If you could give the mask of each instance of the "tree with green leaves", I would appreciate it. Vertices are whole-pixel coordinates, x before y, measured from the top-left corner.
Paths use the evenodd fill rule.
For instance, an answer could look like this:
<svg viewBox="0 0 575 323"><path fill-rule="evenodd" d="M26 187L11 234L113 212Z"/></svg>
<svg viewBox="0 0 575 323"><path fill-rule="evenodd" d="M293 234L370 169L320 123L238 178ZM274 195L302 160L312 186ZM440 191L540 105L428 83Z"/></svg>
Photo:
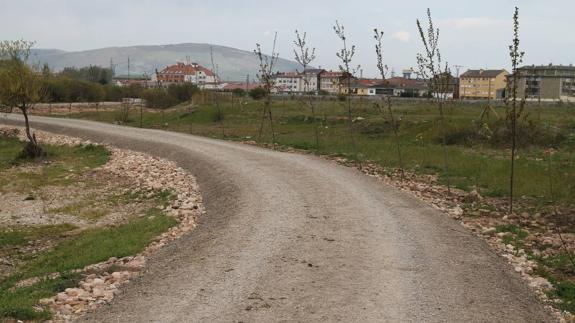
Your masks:
<svg viewBox="0 0 575 323"><path fill-rule="evenodd" d="M45 91L43 87L42 76L41 72L37 66L29 66L28 61L32 47L34 42L22 40L4 41L0 42L0 106L4 111L11 112L13 108L18 108L23 115L25 120L26 135L29 140L23 152L26 157L33 158L37 158L45 155L45 153L37 141L35 135L30 129L29 114L29 110L37 103L42 101Z"/></svg>

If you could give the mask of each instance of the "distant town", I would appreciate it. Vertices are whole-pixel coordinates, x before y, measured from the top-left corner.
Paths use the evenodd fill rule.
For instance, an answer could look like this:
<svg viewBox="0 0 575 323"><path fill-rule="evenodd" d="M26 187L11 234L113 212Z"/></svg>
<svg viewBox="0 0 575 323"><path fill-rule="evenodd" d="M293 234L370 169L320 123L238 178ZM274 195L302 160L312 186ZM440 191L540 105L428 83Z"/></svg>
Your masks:
<svg viewBox="0 0 575 323"><path fill-rule="evenodd" d="M431 96L427 80L420 77L420 73L412 68L403 70L401 76L393 75L386 80L356 77L346 72L329 70L318 68L311 68L301 72L276 72L273 76L274 84L271 93L294 95L309 93L320 95L334 95L350 93L357 96L376 96L381 95L412 98ZM207 90L231 91L238 89L249 91L262 85L248 78L243 82L221 81L212 70L196 63L183 63L179 62L149 75L145 74L119 75L113 78L114 83L119 86L135 84L145 87L161 87L173 84L190 83ZM518 67L518 96L527 100L575 102L575 66L567 65L537 65ZM446 77L446 96L451 99L488 100L501 100L505 98L512 74L504 69L470 69L459 75Z"/></svg>

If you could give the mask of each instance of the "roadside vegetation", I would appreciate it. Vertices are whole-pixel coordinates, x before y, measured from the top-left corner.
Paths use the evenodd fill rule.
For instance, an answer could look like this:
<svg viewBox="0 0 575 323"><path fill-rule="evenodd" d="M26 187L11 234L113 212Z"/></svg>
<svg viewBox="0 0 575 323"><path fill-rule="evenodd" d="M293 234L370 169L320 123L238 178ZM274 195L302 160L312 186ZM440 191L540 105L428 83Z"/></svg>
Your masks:
<svg viewBox="0 0 575 323"><path fill-rule="evenodd" d="M0 136L0 196L8 203L21 205L22 210L31 205L42 205L39 213L10 215L10 205L3 205L0 215L0 300L0 321L9 319L30 320L50 319L50 312L38 303L40 299L50 297L70 287L75 287L82 277L80 270L88 265L105 261L112 257L118 258L136 254L142 250L156 237L176 224L176 220L163 214L160 210L172 197L168 191L145 196L103 183L106 179L97 169L109 160L109 152L104 146L86 145L69 146L44 144L45 158L32 160L21 157L22 148L27 144L3 132ZM128 207L134 214L119 221L98 222L113 211L120 211ZM100 194L95 188L105 186L106 193ZM21 282L33 279L28 285ZM26 222L33 219L34 224Z"/></svg>

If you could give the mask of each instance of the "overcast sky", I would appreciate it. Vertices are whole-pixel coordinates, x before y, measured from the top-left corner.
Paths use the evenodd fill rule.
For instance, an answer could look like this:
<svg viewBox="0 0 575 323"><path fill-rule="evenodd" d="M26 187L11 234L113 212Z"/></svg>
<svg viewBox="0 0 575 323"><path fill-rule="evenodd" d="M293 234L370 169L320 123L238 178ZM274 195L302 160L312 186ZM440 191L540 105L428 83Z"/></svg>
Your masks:
<svg viewBox="0 0 575 323"><path fill-rule="evenodd" d="M316 66L337 69L338 63L335 53L341 45L332 29L336 19L345 26L350 42L358 47L354 63L362 66L365 76L375 75L376 67L373 39L373 27L385 30L384 56L387 64L397 71L415 65L415 54L422 49L416 26L416 18L425 19L426 9L430 5L436 26L441 30L440 45L445 59L452 65L462 65L464 70L468 68L509 68L507 49L512 35L512 16L514 5L520 6L522 49L526 52L525 64L575 64L575 0L434 0L352 0L291 0L287 1L237 0L93 0L0 0L0 39L19 39L36 40L38 48L54 48L66 50L83 50L114 46L171 44L188 42L209 43L252 50L257 42L270 49L274 34L277 30L280 56L292 59L294 30L307 31L310 44L317 48Z"/></svg>

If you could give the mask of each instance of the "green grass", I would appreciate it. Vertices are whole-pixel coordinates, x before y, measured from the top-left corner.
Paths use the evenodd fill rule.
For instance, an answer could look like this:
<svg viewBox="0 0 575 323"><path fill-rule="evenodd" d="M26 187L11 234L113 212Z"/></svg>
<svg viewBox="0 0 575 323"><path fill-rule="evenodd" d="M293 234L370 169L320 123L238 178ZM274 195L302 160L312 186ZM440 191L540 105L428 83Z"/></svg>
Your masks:
<svg viewBox="0 0 575 323"><path fill-rule="evenodd" d="M150 209L146 216L116 227L88 230L73 238L62 242L52 250L44 253L29 262L16 274L0 282L0 318L31 319L46 319L50 314L46 311L36 312L33 308L41 298L52 296L58 292L77 283L80 277L70 274L72 270L82 268L90 264L101 262L113 257L123 257L135 254L141 251L158 235L176 224L176 220L166 216L157 209ZM58 279L46 280L32 286L13 291L9 290L17 281L32 277L41 277L57 271L63 275Z"/></svg>
<svg viewBox="0 0 575 323"><path fill-rule="evenodd" d="M42 239L46 239L60 236L66 232L76 229L76 227L70 224L60 224L58 225L30 226L17 226L0 229L0 247L7 247L21 245L31 241Z"/></svg>
<svg viewBox="0 0 575 323"><path fill-rule="evenodd" d="M79 145L75 146L59 145L44 145L47 155L46 159L36 160L21 159L19 155L25 144L13 138L0 137L0 191L14 191L23 193L33 191L42 186L57 185L69 185L75 182L74 176L92 168L103 165L108 161L110 152L104 147L97 145ZM2 171L16 165L25 166L37 166L37 169L31 170L20 170L15 168L14 171Z"/></svg>
<svg viewBox="0 0 575 323"><path fill-rule="evenodd" d="M58 242L55 247L38 254L24 254L15 256L22 262L10 276L0 279L0 321L9 319L32 320L42 320L50 318L50 313L47 309L39 310L35 307L40 299L52 296L68 287L76 286L81 277L77 274L72 274L74 270L115 257L122 257L135 254L141 251L157 236L175 224L177 220L166 216L158 209L152 208L142 217L118 226L93 229L80 232L69 232L78 228L69 224L38 226L13 226L0 229L0 253L9 255L13 249L31 242L47 240ZM105 147L93 145L65 146L43 145L48 157L41 160L30 160L18 158L25 143L13 138L0 137L0 191L14 191L34 196L37 189L48 186L59 186L74 185L80 175L107 162L109 158L109 152ZM69 204L55 211L73 214L86 219L95 220L104 215L108 211L94 207L92 201L82 201ZM45 279L29 287L13 288L18 281L34 277L43 277L56 272L60 273L60 277L53 279ZM165 205L174 195L168 191L161 191L149 199L158 205ZM109 202L128 203L143 196L127 195L112 197Z"/></svg>
<svg viewBox="0 0 575 323"><path fill-rule="evenodd" d="M357 156L351 145L345 119L346 109L341 103L333 101L316 102L317 117L315 121L320 127L320 146L315 148L314 121L309 110L296 100L275 100L272 108L275 122L276 140L278 144L312 151L319 154L338 155L354 159L372 160L385 167L394 168L398 167L394 137L387 115L383 115L366 100L357 101L353 109L354 117L361 116L364 120L355 122L353 126L358 148ZM542 207L547 206L553 201L572 206L575 199L575 110L567 105L526 106L527 119L522 119L520 137L521 145L516 162L516 195L530 198ZM508 135L504 131L503 121L492 116L486 123L491 130L492 134L472 130L479 126L484 106L480 104L455 104L448 106L447 134L452 144L448 146L449 173L453 186L467 190L478 188L481 193L488 196L503 197L509 195L509 165ZM442 128L439 123L437 110L431 102L400 101L394 104L395 117L400 120L400 141L404 162L407 169L423 174L435 173L440 175L440 180L445 183L447 178L443 165L443 155L440 141ZM166 111L164 115L156 111L146 110L143 115L143 126L149 128L159 128L217 138L222 138L221 124L217 121L215 107L210 104L196 101L197 106L192 113L180 107ZM225 138L229 140L256 140L262 143L271 143L270 125L265 124L262 138L258 138L261 115L261 102L246 99L239 105L237 98L232 105L228 98L224 105L224 118ZM112 111L96 113L87 111L72 116L115 123L117 112ZM139 126L139 109L133 108L127 126ZM553 147L557 150L550 163L544 151L547 147ZM500 117L505 115L505 109L498 106L496 110Z"/></svg>

